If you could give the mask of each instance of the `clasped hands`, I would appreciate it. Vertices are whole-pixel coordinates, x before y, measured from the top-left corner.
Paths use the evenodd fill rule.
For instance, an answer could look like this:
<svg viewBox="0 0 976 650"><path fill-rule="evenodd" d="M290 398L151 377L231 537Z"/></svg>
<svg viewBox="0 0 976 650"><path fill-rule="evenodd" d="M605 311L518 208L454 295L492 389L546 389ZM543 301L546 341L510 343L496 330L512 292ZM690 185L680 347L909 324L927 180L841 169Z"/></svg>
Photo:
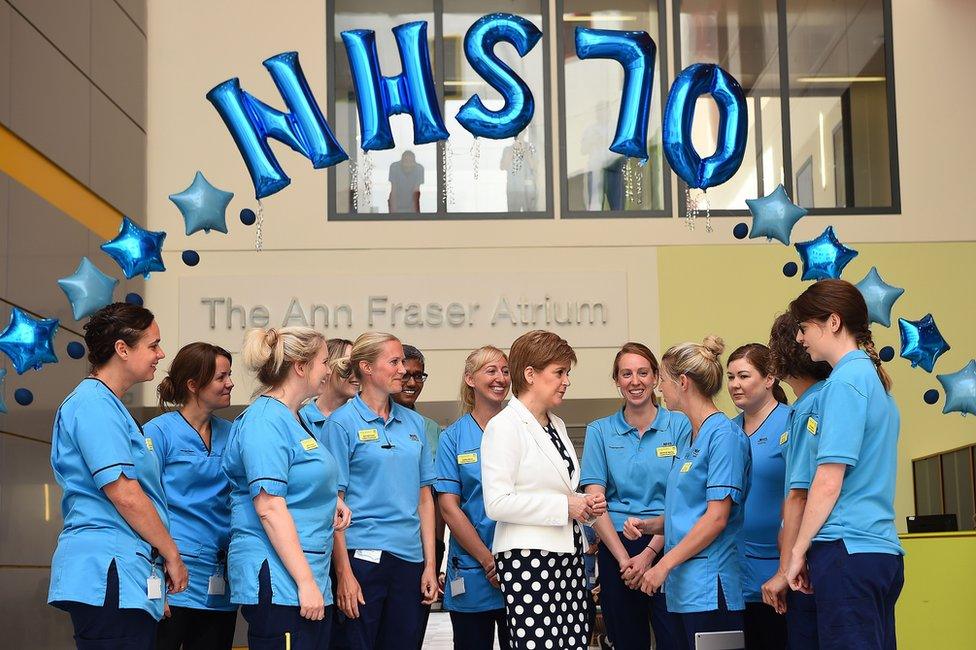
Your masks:
<svg viewBox="0 0 976 650"><path fill-rule="evenodd" d="M568 496L568 509L569 517L583 523L590 523L607 512L607 502L604 494L600 493L593 494L576 494Z"/></svg>

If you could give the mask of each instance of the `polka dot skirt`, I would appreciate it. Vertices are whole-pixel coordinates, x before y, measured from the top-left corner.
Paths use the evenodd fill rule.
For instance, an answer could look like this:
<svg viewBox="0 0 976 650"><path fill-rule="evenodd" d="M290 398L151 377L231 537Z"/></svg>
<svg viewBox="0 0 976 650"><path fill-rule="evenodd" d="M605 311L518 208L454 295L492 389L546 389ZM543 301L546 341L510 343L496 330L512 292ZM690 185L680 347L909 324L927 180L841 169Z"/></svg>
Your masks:
<svg viewBox="0 0 976 650"><path fill-rule="evenodd" d="M582 550L582 536L577 525L575 531L577 552L573 553L555 553L543 550L518 549L504 552L495 557L501 589L505 600L505 616L513 650L540 650L556 648L579 650L586 650L589 636L588 615L589 601L587 597Z"/></svg>

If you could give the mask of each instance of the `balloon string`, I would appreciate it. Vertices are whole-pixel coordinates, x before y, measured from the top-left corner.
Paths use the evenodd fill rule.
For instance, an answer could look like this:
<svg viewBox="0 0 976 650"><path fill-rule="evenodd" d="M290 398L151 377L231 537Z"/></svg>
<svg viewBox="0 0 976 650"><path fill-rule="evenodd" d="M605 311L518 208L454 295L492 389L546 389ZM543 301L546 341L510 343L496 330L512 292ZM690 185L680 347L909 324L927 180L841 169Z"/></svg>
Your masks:
<svg viewBox="0 0 976 650"><path fill-rule="evenodd" d="M350 183L349 187L352 201L352 209L354 213L358 213L359 209L359 193L358 164L354 161L350 161Z"/></svg>
<svg viewBox="0 0 976 650"><path fill-rule="evenodd" d="M475 181L479 179L480 156L480 142L477 136L475 137L472 144L471 149L473 177Z"/></svg>
<svg viewBox="0 0 976 650"><path fill-rule="evenodd" d="M373 167L370 151L366 150L364 154L363 161L363 169L361 170L363 178L363 198L364 208L366 212L372 212L372 203L373 181L372 175Z"/></svg>
<svg viewBox="0 0 976 650"><path fill-rule="evenodd" d="M260 253L263 249L263 217L264 211L262 202L259 198L258 202L257 220L256 235L255 250Z"/></svg>

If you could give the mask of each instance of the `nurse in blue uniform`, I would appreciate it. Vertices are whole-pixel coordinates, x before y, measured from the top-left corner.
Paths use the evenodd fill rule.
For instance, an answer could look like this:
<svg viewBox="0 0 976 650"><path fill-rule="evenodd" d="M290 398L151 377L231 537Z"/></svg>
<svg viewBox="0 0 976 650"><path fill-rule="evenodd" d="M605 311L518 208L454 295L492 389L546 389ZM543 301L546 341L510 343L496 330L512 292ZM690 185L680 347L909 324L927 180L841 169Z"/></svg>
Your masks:
<svg viewBox="0 0 976 650"><path fill-rule="evenodd" d="M786 461L785 497L782 508L782 529L780 533L780 559L777 571L762 587L763 601L786 618L788 647L792 650L815 650L819 648L815 599L813 595L791 590L786 577L791 553L800 525L812 476L811 459L814 438L806 428L809 418L815 414L818 396L832 368L825 362L814 362L795 339L797 328L789 314L781 314L775 321L771 329L769 344L771 372L790 386L797 398L790 410L787 427L781 439Z"/></svg>
<svg viewBox="0 0 976 650"><path fill-rule="evenodd" d="M658 405L655 392L659 379L659 364L651 350L641 343L628 342L615 355L611 376L624 400L623 407L611 415L590 423L587 428L582 458L580 482L590 494L605 494L609 511L593 524L601 540L597 557L600 579L600 601L608 636L616 650L647 650L651 645L651 627L654 632L655 647L659 650L676 648L677 621L667 610L664 594L648 595L628 585L627 580L636 588L644 572L660 555L664 542L663 536L633 535L629 538L624 533L626 522L661 516L664 510L665 487L674 457L687 445L691 430L688 418Z"/></svg>
<svg viewBox="0 0 976 650"><path fill-rule="evenodd" d="M742 528L744 503L748 494L751 469L749 442L742 430L715 407L713 399L721 389L723 370L719 358L725 346L720 338L709 335L702 344L686 343L671 347L662 358L661 390L668 407L685 414L693 425L690 443L676 455L666 486L664 517L650 520L644 532L665 534L664 555L658 563L646 571L640 587L646 593L654 593L664 587L669 611L676 614L681 624L685 650L695 650L695 633L743 629L744 603L738 553L736 543Z"/></svg>
<svg viewBox="0 0 976 650"><path fill-rule="evenodd" d="M340 471L339 489L357 518L347 531L336 535L335 560L338 605L341 613L337 627L338 641L353 650L383 648L399 650L419 646L423 604L431 604L438 595L434 537L435 521L431 487L436 478L421 416L390 399L401 390L404 371L402 344L395 336L371 330L357 337L348 360L341 360L336 368L344 377L354 373L361 384L361 393L334 412L326 424L325 442L336 458Z"/></svg>
<svg viewBox="0 0 976 650"><path fill-rule="evenodd" d="M316 434L320 438L324 436L325 426L329 416L337 409L358 393L358 382L354 377L342 378L339 373L335 373L335 366L340 359L349 356L352 346L352 341L340 338L327 339L328 361L328 375L322 386L320 393L313 399L308 401L300 410L300 414L305 422Z"/></svg>
<svg viewBox="0 0 976 650"><path fill-rule="evenodd" d="M152 438L161 466L163 487L170 518L170 529L190 574L188 589L167 599L166 614L157 631L157 650L228 650L232 647L238 606L231 604L226 584L226 559L230 534L230 484L220 465L232 423L214 415L215 410L229 407L232 387L230 352L208 343L196 342L183 347L176 355L165 378L157 388L160 406L164 410L176 408L149 421L143 429Z"/></svg>
<svg viewBox="0 0 976 650"><path fill-rule="evenodd" d="M511 385L507 359L502 351L492 346L485 346L470 353L465 362L460 393L463 416L443 431L436 458L438 506L451 532L443 606L450 612L455 650L492 650L497 629L500 649L507 650L510 646L504 615L504 600L499 587L494 557L490 549L496 524L485 513L481 481L480 447L484 428L489 420L502 410Z"/></svg>
<svg viewBox="0 0 976 650"><path fill-rule="evenodd" d="M745 503L743 527L739 545L745 602L745 645L752 650L781 650L786 647L786 621L773 608L763 602L761 586L777 572L779 557L778 539L781 521L780 507L783 499L785 479L784 437L789 411L786 394L771 370L769 349L758 342L740 346L730 354L727 364L727 388L734 405L743 411L733 420L749 437L752 460L750 490Z"/></svg>
<svg viewBox="0 0 976 650"><path fill-rule="evenodd" d="M814 415L807 417L806 430L814 438L811 468L815 467L800 528L792 553L787 575L792 589L813 590L816 600L820 647L826 650L845 648L895 649L895 604L904 583L903 553L894 524L894 500L900 415L889 392L891 383L875 350L864 298L855 286L843 280L824 280L812 285L790 304L790 314L798 324L797 339L814 361L825 361L834 368L819 394Z"/></svg>
<svg viewBox="0 0 976 650"><path fill-rule="evenodd" d="M51 460L55 477L62 490L63 528L52 560L49 603L71 614L76 647L82 650L108 648L147 650L155 647L157 621L163 616L165 593L176 594L187 588L187 569L168 530L168 518L154 442L141 429L120 400L134 385L152 380L158 361L165 356L160 346L160 331L150 310L126 303L113 303L94 313L84 327L91 372L62 403L55 416Z"/></svg>
<svg viewBox="0 0 976 650"><path fill-rule="evenodd" d="M326 650L329 646L332 618L332 597L329 574L334 532L349 524L350 513L336 496L340 470L326 446L298 416L301 403L318 394L327 375L327 350L323 335L308 327L288 327L279 329L252 329L246 333L242 352L245 365L256 374L261 393L234 422L223 460L223 469L231 483L231 537L228 560L231 602L242 605L242 613L248 624L248 646L253 650Z"/></svg>

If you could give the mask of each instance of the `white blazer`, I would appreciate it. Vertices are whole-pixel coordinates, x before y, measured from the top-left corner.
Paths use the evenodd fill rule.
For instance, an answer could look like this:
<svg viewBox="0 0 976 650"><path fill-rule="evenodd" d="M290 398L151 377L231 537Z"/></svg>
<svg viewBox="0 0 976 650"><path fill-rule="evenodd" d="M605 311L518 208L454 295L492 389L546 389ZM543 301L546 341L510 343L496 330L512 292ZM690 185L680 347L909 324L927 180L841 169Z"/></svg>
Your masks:
<svg viewBox="0 0 976 650"><path fill-rule="evenodd" d="M536 549L562 553L575 552L573 523L568 514L568 497L576 492L580 473L579 462L562 420L550 413L549 417L568 451L574 466L573 478L569 476L566 466L549 435L527 408L516 398L512 398L504 409L488 422L482 439L481 450L482 485L486 515L497 522L492 548L494 554L514 549Z"/></svg>

